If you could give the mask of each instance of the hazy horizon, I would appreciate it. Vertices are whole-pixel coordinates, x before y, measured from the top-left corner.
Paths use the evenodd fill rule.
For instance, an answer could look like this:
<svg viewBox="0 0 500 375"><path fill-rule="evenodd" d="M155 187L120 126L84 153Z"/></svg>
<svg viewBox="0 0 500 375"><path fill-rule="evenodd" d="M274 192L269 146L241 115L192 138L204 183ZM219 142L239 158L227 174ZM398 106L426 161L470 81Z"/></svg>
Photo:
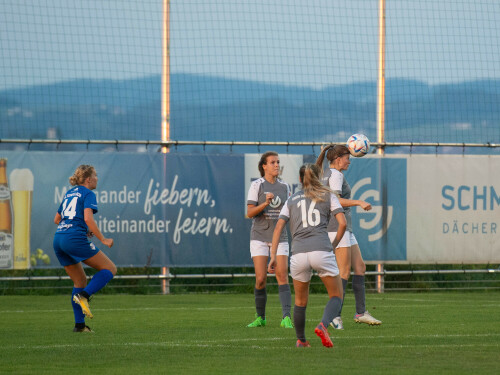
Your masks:
<svg viewBox="0 0 500 375"><path fill-rule="evenodd" d="M194 74L317 89L325 87L376 80L378 59L378 2L373 0L340 1L312 0L306 3L299 0L291 0L285 5L272 1L218 0L207 3L186 0L181 2L171 2L170 19L170 41L171 73ZM78 79L104 79L123 80L161 73L162 0L125 1L121 0L74 2L59 0L41 4L35 1L19 2L15 0L5 0L0 17L2 36L0 54L0 90ZM407 0L398 0L386 3L386 78L414 79L430 85L500 78L500 71L497 67L500 56L500 28L496 22L500 17L500 1L480 0L468 3L424 0L417 3Z"/></svg>

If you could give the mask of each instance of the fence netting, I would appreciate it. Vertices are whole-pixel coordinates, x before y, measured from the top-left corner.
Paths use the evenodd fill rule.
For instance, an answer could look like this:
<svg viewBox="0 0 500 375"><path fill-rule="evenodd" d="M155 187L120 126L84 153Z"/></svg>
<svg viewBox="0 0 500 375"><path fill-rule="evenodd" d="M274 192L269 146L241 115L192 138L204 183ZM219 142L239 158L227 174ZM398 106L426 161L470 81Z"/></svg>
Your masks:
<svg viewBox="0 0 500 375"><path fill-rule="evenodd" d="M261 141L343 141L352 133L364 132L372 140L376 140L376 122L379 16L378 0L348 1L311 0L305 1L182 0L169 2L170 58L170 138L176 140ZM163 8L167 1L156 0L96 1L27 1L5 0L0 15L0 138L157 140L161 138L161 92ZM495 0L464 1L460 0L422 1L391 0L386 2L386 74L385 138L389 142L461 142L498 143L500 139L500 22L500 3Z"/></svg>

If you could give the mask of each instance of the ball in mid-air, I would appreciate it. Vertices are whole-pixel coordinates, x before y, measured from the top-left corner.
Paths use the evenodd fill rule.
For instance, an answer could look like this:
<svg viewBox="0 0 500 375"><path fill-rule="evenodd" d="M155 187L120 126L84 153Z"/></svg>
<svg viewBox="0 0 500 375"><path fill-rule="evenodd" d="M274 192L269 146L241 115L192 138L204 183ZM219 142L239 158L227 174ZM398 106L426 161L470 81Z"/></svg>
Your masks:
<svg viewBox="0 0 500 375"><path fill-rule="evenodd" d="M352 156L357 157L361 157L367 154L370 148L370 142L368 138L363 134L352 134L347 141L346 145L348 148Z"/></svg>

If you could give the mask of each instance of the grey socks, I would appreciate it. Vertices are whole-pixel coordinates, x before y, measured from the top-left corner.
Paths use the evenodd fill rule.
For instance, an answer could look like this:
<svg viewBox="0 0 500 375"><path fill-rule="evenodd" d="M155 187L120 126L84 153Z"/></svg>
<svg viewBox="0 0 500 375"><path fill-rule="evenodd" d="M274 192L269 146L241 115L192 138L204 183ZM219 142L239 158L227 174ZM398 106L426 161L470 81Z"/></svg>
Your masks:
<svg viewBox="0 0 500 375"><path fill-rule="evenodd" d="M362 314L366 311L365 300L365 277L362 275L354 275L352 281L352 288L354 293L356 306L356 314Z"/></svg>
<svg viewBox="0 0 500 375"><path fill-rule="evenodd" d="M263 319L265 319L265 311L267 299L267 293L266 288L260 289L258 289L254 288L254 292L256 309L257 315L261 317Z"/></svg>
<svg viewBox="0 0 500 375"><path fill-rule="evenodd" d="M338 297L332 297L330 299L325 307L323 316L321 320L325 327L327 327L334 318L340 315L340 311L342 306L342 300Z"/></svg>
<svg viewBox="0 0 500 375"><path fill-rule="evenodd" d="M294 312L293 316L294 324L295 329L297 338L302 341L306 341L305 334L306 312L306 307L302 307L295 305L294 308Z"/></svg>
<svg viewBox="0 0 500 375"><path fill-rule="evenodd" d="M284 318L287 316L291 317L291 293L290 286L289 284L285 284L283 285L279 285L279 298L281 303L282 309L282 318Z"/></svg>
<svg viewBox="0 0 500 375"><path fill-rule="evenodd" d="M334 318L341 315L343 304L343 302L345 298L346 288L347 288L348 280L341 278L343 290L343 297L342 302L339 313L338 315L334 317Z"/></svg>
<svg viewBox="0 0 500 375"><path fill-rule="evenodd" d="M364 275L353 275L352 282L352 287L355 298L356 308L356 314L362 314L366 311L365 300L365 279ZM343 287L343 295L345 300L345 294L348 282L349 281L345 279L341 279ZM342 306L341 306L339 314L340 315L342 310Z"/></svg>
<svg viewBox="0 0 500 375"><path fill-rule="evenodd" d="M279 296L282 307L283 318L287 316L291 317L291 292L289 283L284 285L279 285ZM260 289L254 288L255 303L257 315L264 319L265 319L265 312L267 300L267 292L266 288Z"/></svg>

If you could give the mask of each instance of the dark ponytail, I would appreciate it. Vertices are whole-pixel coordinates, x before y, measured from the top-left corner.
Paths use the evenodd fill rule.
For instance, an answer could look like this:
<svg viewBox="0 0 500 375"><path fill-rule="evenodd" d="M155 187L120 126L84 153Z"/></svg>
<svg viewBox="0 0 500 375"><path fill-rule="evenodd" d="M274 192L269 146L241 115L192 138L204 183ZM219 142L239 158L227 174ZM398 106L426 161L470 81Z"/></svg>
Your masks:
<svg viewBox="0 0 500 375"><path fill-rule="evenodd" d="M331 163L336 159L343 156L343 155L350 154L349 149L344 145L340 144L334 145L335 144L331 144L326 146L325 146L318 157L315 164L320 167L322 168L323 167L323 163L326 153L326 157L330 164Z"/></svg>

